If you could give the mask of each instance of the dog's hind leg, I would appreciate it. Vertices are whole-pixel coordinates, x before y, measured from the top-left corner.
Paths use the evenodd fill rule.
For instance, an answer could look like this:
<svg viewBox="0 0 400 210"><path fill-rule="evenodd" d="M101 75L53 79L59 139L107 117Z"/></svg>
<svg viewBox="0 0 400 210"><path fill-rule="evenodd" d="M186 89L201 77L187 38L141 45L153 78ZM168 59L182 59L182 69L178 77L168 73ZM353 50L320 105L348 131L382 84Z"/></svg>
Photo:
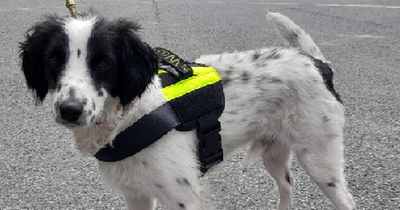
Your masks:
<svg viewBox="0 0 400 210"><path fill-rule="evenodd" d="M343 169L343 156L342 135L333 135L327 139L320 141L309 141L308 144L304 145L297 149L297 155L302 166L310 176L311 178L331 201L335 205L336 209L343 210L352 210L356 209L355 203L352 196L347 189Z"/></svg>
<svg viewBox="0 0 400 210"><path fill-rule="evenodd" d="M124 197L127 204L128 210L153 210L155 205L155 199L151 198L152 197L142 194L136 193L130 190L123 190Z"/></svg>
<svg viewBox="0 0 400 210"><path fill-rule="evenodd" d="M291 202L293 185L294 183L292 174L290 168L291 154L291 150L287 146L282 144L278 142L275 142L268 146L262 156L263 162L270 175L274 178L278 186L279 193L280 199L277 210L289 210Z"/></svg>

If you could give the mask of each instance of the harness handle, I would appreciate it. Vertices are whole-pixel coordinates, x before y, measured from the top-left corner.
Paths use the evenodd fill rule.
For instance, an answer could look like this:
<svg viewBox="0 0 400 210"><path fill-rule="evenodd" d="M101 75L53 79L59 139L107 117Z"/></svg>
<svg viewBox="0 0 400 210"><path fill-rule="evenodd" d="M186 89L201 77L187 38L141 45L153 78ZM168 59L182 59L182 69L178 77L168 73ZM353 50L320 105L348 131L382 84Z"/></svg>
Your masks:
<svg viewBox="0 0 400 210"><path fill-rule="evenodd" d="M187 77L193 76L193 72L192 68L188 65L188 63L179 57L175 54L168 50L160 47L157 47L153 49L153 50L158 57L164 62L170 65L176 70L178 74L177 76L182 79L189 78ZM175 73L173 72L169 72L173 74ZM168 72L168 69L164 69L167 70Z"/></svg>

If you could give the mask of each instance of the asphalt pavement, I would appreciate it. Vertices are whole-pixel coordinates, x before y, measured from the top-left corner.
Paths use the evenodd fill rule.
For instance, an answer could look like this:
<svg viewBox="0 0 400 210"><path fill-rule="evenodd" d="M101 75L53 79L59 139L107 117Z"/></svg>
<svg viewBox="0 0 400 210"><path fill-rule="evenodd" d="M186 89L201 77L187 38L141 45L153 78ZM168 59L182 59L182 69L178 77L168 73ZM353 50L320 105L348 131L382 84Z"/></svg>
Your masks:
<svg viewBox="0 0 400 210"><path fill-rule="evenodd" d="M310 34L336 69L335 84L346 106L345 150L346 166L345 171L350 188L359 209L400 210L400 112L400 2L396 0L274 0L153 0L75 0L79 10L86 10L92 7L100 13L111 18L126 17L139 21L143 28L141 37L153 46L162 46L175 52L183 58L193 59L202 54L239 50L247 50L270 46L282 45L279 37L265 19L265 10L276 11L287 15ZM74 149L71 133L54 124L48 100L37 108L25 84L20 68L18 54L18 42L23 40L23 33L37 21L42 20L42 14L54 13L62 15L68 15L64 0L1 0L0 5L0 210L23 209L43 210L48 209L64 210L71 209L124 209L125 205L121 195L101 183L94 158L83 157ZM206 175L210 183L214 207L219 210L255 210L274 209L277 201L277 191L272 179L257 161L254 165L243 165L241 161L244 153L240 152L231 157L217 170ZM334 209L332 205L294 160L293 169L296 182L292 209Z"/></svg>

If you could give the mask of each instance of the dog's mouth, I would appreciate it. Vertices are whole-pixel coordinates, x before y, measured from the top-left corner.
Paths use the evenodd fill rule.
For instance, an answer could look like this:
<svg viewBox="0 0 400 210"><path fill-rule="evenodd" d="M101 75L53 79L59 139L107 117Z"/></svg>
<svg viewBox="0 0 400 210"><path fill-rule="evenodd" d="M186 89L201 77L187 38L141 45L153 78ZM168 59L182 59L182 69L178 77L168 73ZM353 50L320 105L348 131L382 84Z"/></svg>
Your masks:
<svg viewBox="0 0 400 210"><path fill-rule="evenodd" d="M74 122L70 122L61 118L62 117L56 117L55 121L59 124L68 128L71 129L79 127L85 127L87 124L83 122L79 121Z"/></svg>
<svg viewBox="0 0 400 210"><path fill-rule="evenodd" d="M94 115L94 114L82 116L77 120L72 122L63 118L60 114L56 114L55 120L57 124L61 125L67 128L72 129L81 128L95 125L99 125L102 124L106 120L106 116L103 114Z"/></svg>

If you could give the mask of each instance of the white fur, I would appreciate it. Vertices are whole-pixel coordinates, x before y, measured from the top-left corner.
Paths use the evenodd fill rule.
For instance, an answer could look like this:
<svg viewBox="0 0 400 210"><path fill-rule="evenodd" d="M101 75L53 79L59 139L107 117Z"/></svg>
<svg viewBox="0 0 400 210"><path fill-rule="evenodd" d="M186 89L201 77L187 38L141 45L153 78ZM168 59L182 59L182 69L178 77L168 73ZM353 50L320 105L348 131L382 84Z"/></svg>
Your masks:
<svg viewBox="0 0 400 210"><path fill-rule="evenodd" d="M268 171L275 180L279 188L280 200L277 210L289 210L292 195L293 179L289 166L292 154L296 154L303 167L338 209L345 210L355 209L354 201L347 189L343 172L343 134L344 120L343 107L325 87L323 79L310 58L305 53L325 61L324 57L313 41L305 32L286 17L276 13L269 13L268 17L276 25L283 37L293 48L266 48L255 51L237 52L218 55L204 55L195 61L214 67L218 70L224 81L228 81L224 88L226 100L226 108L220 119L222 126L222 136L224 155L228 155L241 146L250 144L248 158L252 160L261 156ZM196 153L197 140L194 132L180 132L173 130L152 145L133 156L114 163L99 162L99 170L105 182L122 191L125 196L129 210L150 210L154 208L154 198L170 209L202 210L209 209L205 188L200 185ZM73 129L77 148L84 153L93 154L112 139L121 131L166 101L162 95L160 82L157 76L144 94L133 102L127 110L117 111L117 99L110 99L99 101L92 96L95 90L90 84L88 75L77 73L72 69L85 69L84 62L75 58L68 66L64 82L68 85L87 91L88 96L82 96L94 101L103 113L106 119L102 124ZM84 52L85 39L92 26L91 19L67 23L66 27L69 34L77 34L70 38L72 50L79 48ZM83 79L84 83L74 82ZM255 59L254 54L260 55Z"/></svg>
<svg viewBox="0 0 400 210"><path fill-rule="evenodd" d="M68 35L69 51L69 58L66 64L64 73L61 75L60 82L60 89L53 93L53 103L58 105L65 101L69 101L73 97L81 101L86 99L86 104L84 107L84 112L82 121L86 124L90 124L92 118L96 121L102 120L103 114L101 110L104 110L103 106L105 105L108 98L108 93L103 89L97 91L93 84L94 82L90 75L89 68L87 65L88 49L87 50L88 43L93 27L97 20L96 17L91 16L87 17L82 17L67 19L64 26L65 30ZM53 106L53 110L57 121L61 123L62 119L57 106ZM76 95L72 96L70 93L72 89ZM100 91L103 93L100 97L98 93Z"/></svg>

